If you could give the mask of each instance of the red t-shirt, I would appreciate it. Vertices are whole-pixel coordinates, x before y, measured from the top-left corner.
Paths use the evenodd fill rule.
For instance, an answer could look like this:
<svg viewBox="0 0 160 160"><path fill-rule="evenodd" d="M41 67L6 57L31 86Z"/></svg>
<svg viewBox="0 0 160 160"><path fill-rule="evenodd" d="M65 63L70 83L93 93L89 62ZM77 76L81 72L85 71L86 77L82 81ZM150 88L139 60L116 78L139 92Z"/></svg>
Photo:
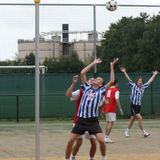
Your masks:
<svg viewBox="0 0 160 160"><path fill-rule="evenodd" d="M83 93L83 91L84 90L80 89L80 94L77 100L76 101L76 110L75 115L73 121L74 124L77 122L78 116L77 117L79 107Z"/></svg>
<svg viewBox="0 0 160 160"><path fill-rule="evenodd" d="M116 102L115 95L117 91L119 92L118 88L116 87L110 87L110 88L106 90L105 97L104 98L109 100L109 103L104 105L104 107L103 108L105 113L112 112L112 113L116 113Z"/></svg>

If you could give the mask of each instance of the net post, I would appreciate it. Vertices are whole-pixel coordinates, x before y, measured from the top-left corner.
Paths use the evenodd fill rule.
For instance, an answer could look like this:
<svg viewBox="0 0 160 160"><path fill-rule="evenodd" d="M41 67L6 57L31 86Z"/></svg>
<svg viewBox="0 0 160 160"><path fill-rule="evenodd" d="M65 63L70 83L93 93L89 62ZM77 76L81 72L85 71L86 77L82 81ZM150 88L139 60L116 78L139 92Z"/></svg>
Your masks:
<svg viewBox="0 0 160 160"><path fill-rule="evenodd" d="M35 4L35 129L36 127L35 132L35 160L40 160L40 110L39 112L40 108L40 95L39 95L40 93L39 80L40 82L39 78L40 80L39 76L40 72L39 65L39 8L40 0L34 0Z"/></svg>

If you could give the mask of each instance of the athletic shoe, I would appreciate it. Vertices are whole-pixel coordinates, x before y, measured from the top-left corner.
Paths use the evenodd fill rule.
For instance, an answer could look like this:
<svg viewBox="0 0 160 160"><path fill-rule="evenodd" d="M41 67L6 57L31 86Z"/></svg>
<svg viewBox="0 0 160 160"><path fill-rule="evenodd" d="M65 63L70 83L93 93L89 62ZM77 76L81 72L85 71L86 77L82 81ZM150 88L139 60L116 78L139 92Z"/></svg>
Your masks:
<svg viewBox="0 0 160 160"><path fill-rule="evenodd" d="M105 143L113 143L115 142L108 137L105 137Z"/></svg>
<svg viewBox="0 0 160 160"><path fill-rule="evenodd" d="M145 138L151 135L149 134L151 133L146 132L145 131L144 136Z"/></svg>
<svg viewBox="0 0 160 160"><path fill-rule="evenodd" d="M125 137L129 137L129 133L127 129L126 129L124 133Z"/></svg>

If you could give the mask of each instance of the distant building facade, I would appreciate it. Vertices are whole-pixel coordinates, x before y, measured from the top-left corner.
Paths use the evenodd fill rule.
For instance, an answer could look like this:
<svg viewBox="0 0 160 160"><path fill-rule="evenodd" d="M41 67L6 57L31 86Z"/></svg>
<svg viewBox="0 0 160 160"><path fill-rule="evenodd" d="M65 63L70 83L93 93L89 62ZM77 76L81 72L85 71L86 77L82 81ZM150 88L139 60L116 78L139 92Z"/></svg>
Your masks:
<svg viewBox="0 0 160 160"><path fill-rule="evenodd" d="M40 45L39 44L40 53L39 57L40 59L40 63L42 64L46 58L58 58L65 54L71 54L71 53L76 52L80 60L82 60L84 63L87 59L87 58L92 56L93 54L94 45L93 40L93 32L88 34L88 40L77 40L79 41L74 40L73 42L64 43L63 40L63 36L61 42L61 36L57 35L52 36L50 39L41 38L39 39ZM18 42L18 59L22 60L26 59L24 58L31 53L35 54L35 40L27 40L19 39ZM96 45L100 46L101 42L98 39L98 35L97 38ZM65 47L66 49L66 53L65 52Z"/></svg>

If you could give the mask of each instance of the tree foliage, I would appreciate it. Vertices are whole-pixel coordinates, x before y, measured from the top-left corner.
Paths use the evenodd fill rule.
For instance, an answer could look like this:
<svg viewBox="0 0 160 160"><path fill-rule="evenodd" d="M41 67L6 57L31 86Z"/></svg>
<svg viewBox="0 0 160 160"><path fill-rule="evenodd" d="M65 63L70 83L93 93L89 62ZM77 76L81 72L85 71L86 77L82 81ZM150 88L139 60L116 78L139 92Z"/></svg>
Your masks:
<svg viewBox="0 0 160 160"><path fill-rule="evenodd" d="M101 72L105 72L106 70L106 65L104 64L109 64L109 63L113 58L114 57L119 57L120 59L120 64L125 66L126 67L128 71L135 72L142 72L140 71L147 72L152 70L155 68L160 68L160 61L159 57L160 53L160 15L155 16L155 15L151 17L145 13L141 13L140 16L135 18L131 17L124 17L116 23L112 24L111 25L107 31L106 31L104 36L105 40L102 41L102 45L99 47L97 47L97 55L103 59L104 63L99 68ZM108 66L108 70L109 72L109 68Z"/></svg>
<svg viewBox="0 0 160 160"><path fill-rule="evenodd" d="M23 61L18 59L16 60L12 60L0 61L0 66L17 66L30 65L34 65L35 63L35 57L33 53L29 53L31 54L27 55ZM0 72L0 74L4 73L2 74L17 73L34 73L35 71L35 69L33 68L29 69L21 68L15 68L17 69L11 68L4 68L6 69L1 69Z"/></svg>
<svg viewBox="0 0 160 160"><path fill-rule="evenodd" d="M35 65L35 55L32 53L28 54L30 55L26 55L24 61L23 60L22 64L27 65Z"/></svg>
<svg viewBox="0 0 160 160"><path fill-rule="evenodd" d="M64 72L69 73L79 73L83 67L83 62L79 60L78 56L76 56L78 55L74 53L70 54L72 55L62 56L58 59L46 58L43 64L43 65L47 66L48 70L48 73L66 73Z"/></svg>

